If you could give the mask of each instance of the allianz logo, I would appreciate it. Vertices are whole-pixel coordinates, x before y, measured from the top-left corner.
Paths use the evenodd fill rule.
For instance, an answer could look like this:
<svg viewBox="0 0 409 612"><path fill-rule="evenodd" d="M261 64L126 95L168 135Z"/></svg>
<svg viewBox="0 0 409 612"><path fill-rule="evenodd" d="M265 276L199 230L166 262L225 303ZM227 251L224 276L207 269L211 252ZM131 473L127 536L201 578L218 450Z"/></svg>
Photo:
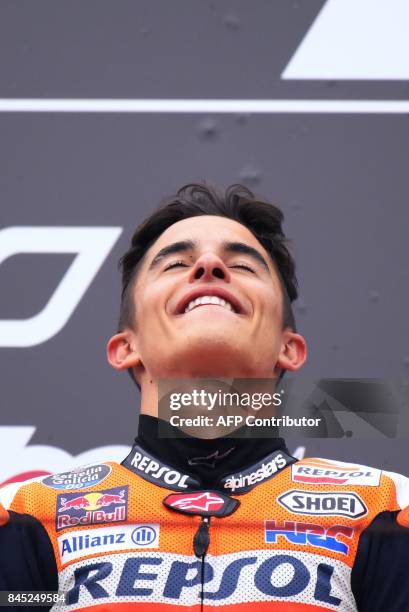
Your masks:
<svg viewBox="0 0 409 612"><path fill-rule="evenodd" d="M138 527L132 532L131 536L132 540L135 544L146 545L151 544L156 538L156 531L149 525L144 525L139 527Z"/></svg>
<svg viewBox="0 0 409 612"><path fill-rule="evenodd" d="M98 552L110 552L126 550L132 550L136 548L146 549L147 548L159 548L159 524L147 524L135 525L130 525L106 527L102 527L85 530L74 531L60 536L58 539L59 550L62 564Z"/></svg>

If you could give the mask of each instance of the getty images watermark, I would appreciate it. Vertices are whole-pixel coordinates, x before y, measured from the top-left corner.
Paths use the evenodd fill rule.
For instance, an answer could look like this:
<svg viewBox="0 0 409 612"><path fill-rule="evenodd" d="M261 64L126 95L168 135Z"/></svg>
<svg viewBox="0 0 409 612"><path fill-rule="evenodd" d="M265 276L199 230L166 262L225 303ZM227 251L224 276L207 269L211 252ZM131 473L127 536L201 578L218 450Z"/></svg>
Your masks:
<svg viewBox="0 0 409 612"><path fill-rule="evenodd" d="M285 389L276 389L275 385L276 381L272 379L195 379L193 380L164 380L159 382L159 418L171 427L163 426L159 432L162 437L177 437L179 432L200 438L213 438L229 435L233 437L251 437L252 430L259 438L261 432L269 437L279 436L278 427L316 428L320 425L321 417L311 417L304 415L296 417L280 413L284 403Z"/></svg>
<svg viewBox="0 0 409 612"><path fill-rule="evenodd" d="M298 376L293 378L288 377L278 383L272 379L215 379L167 380L159 381L159 436L164 438L179 437L186 435L203 438L215 438L228 435L232 437L287 437L296 436L326 438L409 438L409 383L378 379L340 379L330 378L313 381Z"/></svg>

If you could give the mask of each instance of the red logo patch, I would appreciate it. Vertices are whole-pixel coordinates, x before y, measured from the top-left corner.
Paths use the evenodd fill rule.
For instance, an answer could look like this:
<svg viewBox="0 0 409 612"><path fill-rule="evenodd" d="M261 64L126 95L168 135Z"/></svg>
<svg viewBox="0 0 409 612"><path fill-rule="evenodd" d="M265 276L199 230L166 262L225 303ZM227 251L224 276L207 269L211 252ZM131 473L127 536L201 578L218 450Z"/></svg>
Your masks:
<svg viewBox="0 0 409 612"><path fill-rule="evenodd" d="M174 495L172 500L168 498L168 503L174 508L178 508L184 510L199 510L201 511L218 510L224 506L224 500L219 496L209 492L203 492L205 493L191 494Z"/></svg>
<svg viewBox="0 0 409 612"><path fill-rule="evenodd" d="M206 516L225 516L231 514L239 506L239 501L216 491L197 491L199 492L179 493L169 494L162 502L171 510L187 514Z"/></svg>

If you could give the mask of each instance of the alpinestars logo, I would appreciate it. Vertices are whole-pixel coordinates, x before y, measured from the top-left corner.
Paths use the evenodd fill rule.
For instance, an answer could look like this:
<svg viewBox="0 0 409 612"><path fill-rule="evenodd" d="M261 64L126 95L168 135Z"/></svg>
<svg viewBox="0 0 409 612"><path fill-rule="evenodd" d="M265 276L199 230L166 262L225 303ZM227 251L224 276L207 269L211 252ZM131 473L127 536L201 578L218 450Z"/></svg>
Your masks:
<svg viewBox="0 0 409 612"><path fill-rule="evenodd" d="M217 462L219 462L224 459L230 454L234 451L234 446L225 452L221 453L217 450L209 455L201 457L200 456L196 457L192 457L188 460L188 464L192 466L201 465L205 465L209 467L214 468Z"/></svg>
<svg viewBox="0 0 409 612"><path fill-rule="evenodd" d="M216 510L222 507L224 503L224 499L214 493L206 492L197 494L173 496L177 498L169 504L174 508L178 508L182 510L198 510L203 511Z"/></svg>
<svg viewBox="0 0 409 612"><path fill-rule="evenodd" d="M259 483L263 481L271 478L281 470L291 463L296 462L295 458L288 456L285 452L276 451L263 461L256 464L247 470L236 474L232 474L222 479L222 484L224 489L229 489L233 492L246 492L250 490Z"/></svg>
<svg viewBox="0 0 409 612"><path fill-rule="evenodd" d="M240 505L239 501L217 491L206 490L202 491L185 493L174 493L167 496L163 501L164 505L171 510L185 514L193 515L197 515L205 517L216 516L221 517L231 515Z"/></svg>

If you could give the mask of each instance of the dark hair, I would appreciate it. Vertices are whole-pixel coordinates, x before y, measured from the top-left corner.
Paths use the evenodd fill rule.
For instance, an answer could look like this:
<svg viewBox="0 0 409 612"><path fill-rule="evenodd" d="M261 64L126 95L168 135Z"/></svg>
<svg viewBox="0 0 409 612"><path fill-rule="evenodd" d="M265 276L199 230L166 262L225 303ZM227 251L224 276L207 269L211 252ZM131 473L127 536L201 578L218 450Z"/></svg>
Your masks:
<svg viewBox="0 0 409 612"><path fill-rule="evenodd" d="M268 253L278 272L284 296L283 326L295 329L295 321L291 304L298 296L298 285L295 273L295 263L287 247L288 241L282 229L282 225L284 217L282 211L276 206L256 197L247 187L237 184L228 187L223 195L205 183L186 184L174 196L162 203L134 232L129 249L120 259L119 264L122 274L122 290L118 330L122 331L125 327L132 327L134 319L134 304L132 296L132 289L141 261L149 248L169 226L183 219L204 215L215 215L235 220L249 229Z"/></svg>

